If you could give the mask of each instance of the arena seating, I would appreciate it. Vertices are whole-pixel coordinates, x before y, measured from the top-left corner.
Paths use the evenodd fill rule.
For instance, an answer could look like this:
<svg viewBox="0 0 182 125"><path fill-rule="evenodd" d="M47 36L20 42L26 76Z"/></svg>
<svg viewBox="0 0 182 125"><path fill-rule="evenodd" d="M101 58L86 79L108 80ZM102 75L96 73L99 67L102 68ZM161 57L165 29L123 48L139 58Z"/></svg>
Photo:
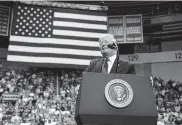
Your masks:
<svg viewBox="0 0 182 125"><path fill-rule="evenodd" d="M156 76L153 80L153 86L155 95L156 103L158 111L158 120L157 124L160 125L181 125L182 123L182 83L171 80L170 80L166 82L160 78L156 78Z"/></svg>
<svg viewBox="0 0 182 125"><path fill-rule="evenodd" d="M51 69L42 69L32 68L27 70L13 69L0 69L0 94L1 98L0 103L0 124L7 125L70 125L76 125L74 118L75 109L76 103L76 99L81 81L81 76L82 70L70 70L62 69L58 72ZM156 100L156 104L158 111L158 125L178 125L182 124L182 83L171 80L166 82L160 78L155 77L152 81L153 83L153 88ZM12 94L17 95L12 97Z"/></svg>
<svg viewBox="0 0 182 125"><path fill-rule="evenodd" d="M0 120L3 125L7 124L20 125L30 125L28 124L37 125L61 125L59 124L68 125L76 125L74 118L75 109L76 103L76 99L81 81L81 71L78 70L64 71L64 73L57 76L57 71L46 69L42 70L36 69L21 70L17 69L1 69L0 74L0 93L1 97L0 108ZM12 94L16 95L16 99L10 97L13 97ZM58 77L58 82L57 80Z"/></svg>

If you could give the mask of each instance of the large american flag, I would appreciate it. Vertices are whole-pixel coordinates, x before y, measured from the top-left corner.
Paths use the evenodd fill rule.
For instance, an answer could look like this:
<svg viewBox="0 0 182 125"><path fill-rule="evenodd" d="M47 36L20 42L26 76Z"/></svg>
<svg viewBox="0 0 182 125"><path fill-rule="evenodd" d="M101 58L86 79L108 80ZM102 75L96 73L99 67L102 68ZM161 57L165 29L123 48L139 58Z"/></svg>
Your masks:
<svg viewBox="0 0 182 125"><path fill-rule="evenodd" d="M101 56L99 49L99 44L98 40L100 36L101 36L107 32L107 17L106 12L101 12L81 10L64 9L35 6L25 5L15 5L13 9L13 16L11 32L10 37L10 44L9 44L7 60L10 61L20 62L42 66L47 66L52 67L56 66L68 68L85 68L90 62L90 60Z"/></svg>

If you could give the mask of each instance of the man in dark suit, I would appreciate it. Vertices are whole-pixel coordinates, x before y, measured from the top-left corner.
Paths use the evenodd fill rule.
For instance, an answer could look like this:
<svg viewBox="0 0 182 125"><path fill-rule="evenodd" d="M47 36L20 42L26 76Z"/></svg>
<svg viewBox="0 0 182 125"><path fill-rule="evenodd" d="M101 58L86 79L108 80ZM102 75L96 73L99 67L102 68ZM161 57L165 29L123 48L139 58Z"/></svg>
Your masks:
<svg viewBox="0 0 182 125"><path fill-rule="evenodd" d="M86 70L88 72L105 73L110 73L127 74L135 74L135 70L134 65L127 61L125 61L121 59L119 59L119 56L118 47L116 43L116 40L113 35L109 34L104 34L99 40L100 45L99 47L103 56L102 58L95 59L90 62L90 64Z"/></svg>
<svg viewBox="0 0 182 125"><path fill-rule="evenodd" d="M91 61L89 66L88 67L85 71L88 72L105 73L109 73L126 74L135 74L135 70L134 65L126 61L119 59L119 56L118 47L116 43L116 40L113 35L109 34L104 34L99 40L100 45L99 47L103 56L102 58L98 58ZM76 116L75 119L77 121L78 125L82 125L81 120L82 119L79 119L78 115L74 115ZM77 109L75 114L79 113L78 112ZM77 100L78 102L78 99Z"/></svg>

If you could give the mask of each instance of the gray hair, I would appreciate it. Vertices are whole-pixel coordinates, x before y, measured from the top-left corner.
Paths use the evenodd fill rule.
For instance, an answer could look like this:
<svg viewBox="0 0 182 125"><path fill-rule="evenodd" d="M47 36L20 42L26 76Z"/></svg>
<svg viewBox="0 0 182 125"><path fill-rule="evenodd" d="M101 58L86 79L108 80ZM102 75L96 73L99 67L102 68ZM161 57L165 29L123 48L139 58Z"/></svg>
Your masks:
<svg viewBox="0 0 182 125"><path fill-rule="evenodd" d="M104 35L100 37L99 42L107 39L108 40L112 40L115 44L116 42L116 40L112 34L104 34Z"/></svg>

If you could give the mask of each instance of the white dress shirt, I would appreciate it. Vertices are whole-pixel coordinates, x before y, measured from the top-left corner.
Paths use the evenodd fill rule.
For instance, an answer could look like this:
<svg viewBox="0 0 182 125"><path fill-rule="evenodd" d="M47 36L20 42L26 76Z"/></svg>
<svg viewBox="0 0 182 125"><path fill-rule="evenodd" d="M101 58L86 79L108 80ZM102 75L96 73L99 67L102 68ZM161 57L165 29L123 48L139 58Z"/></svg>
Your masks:
<svg viewBox="0 0 182 125"><path fill-rule="evenodd" d="M112 67L116 58L116 55L112 55L114 56L109 57L109 59L107 63L108 63L108 73L110 73Z"/></svg>

